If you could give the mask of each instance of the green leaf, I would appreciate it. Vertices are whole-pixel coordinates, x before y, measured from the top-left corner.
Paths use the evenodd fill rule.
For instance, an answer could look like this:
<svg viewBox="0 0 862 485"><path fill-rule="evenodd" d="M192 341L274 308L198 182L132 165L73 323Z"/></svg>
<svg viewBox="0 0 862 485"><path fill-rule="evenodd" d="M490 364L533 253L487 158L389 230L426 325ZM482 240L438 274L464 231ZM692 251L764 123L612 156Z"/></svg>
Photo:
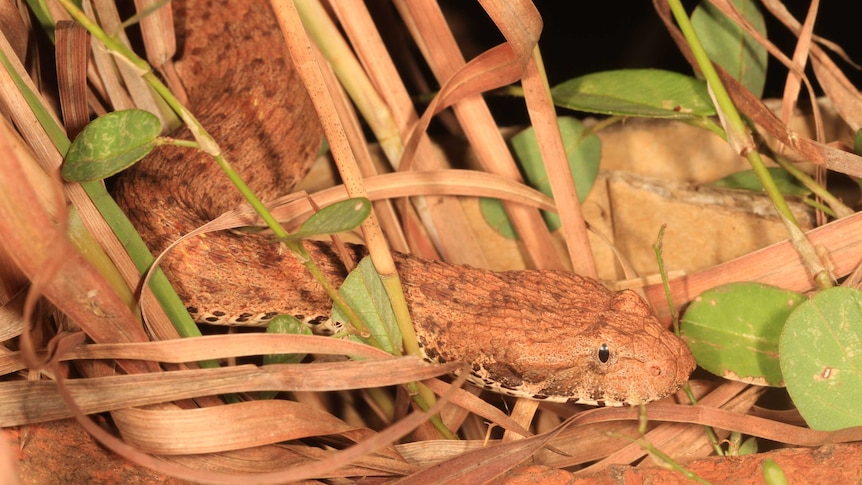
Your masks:
<svg viewBox="0 0 862 485"><path fill-rule="evenodd" d="M480 210L485 220L489 227L499 234L508 239L516 240L518 237L509 219L502 202L496 199L488 198L480 198ZM556 229L549 227L552 231Z"/></svg>
<svg viewBox="0 0 862 485"><path fill-rule="evenodd" d="M752 169L729 175L710 184L712 187L729 188L747 190L760 193L763 189L759 179ZM767 169L782 194L792 196L803 198L811 194L811 191L803 185L787 171L779 167L771 167Z"/></svg>
<svg viewBox="0 0 862 485"><path fill-rule="evenodd" d="M312 236L334 234L353 230L357 227L369 216L371 209L371 201L366 198L351 198L328 206L315 213L302 224L298 231L288 236L287 240L298 240Z"/></svg>
<svg viewBox="0 0 862 485"><path fill-rule="evenodd" d="M711 2L703 2L692 12L691 23L709 57L739 81L758 98L762 96L765 83L768 57L767 49L757 42L733 21L721 12ZM766 29L764 19L753 0L732 0L732 2L744 17L752 24L755 29L766 37Z"/></svg>
<svg viewBox="0 0 862 485"><path fill-rule="evenodd" d="M827 431L862 425L862 319L862 292L852 288L834 287L820 292L808 301L798 307L788 319L780 339L781 367L789 394L806 423L813 429Z"/></svg>
<svg viewBox="0 0 862 485"><path fill-rule="evenodd" d="M93 181L109 177L132 165L150 153L156 144L161 128L160 122L156 116L148 112L140 110L124 110L106 114L89 123L75 139L67 152L62 169L62 176L66 181L75 182Z"/></svg>
<svg viewBox="0 0 862 485"><path fill-rule="evenodd" d="M311 335L312 333L309 327L292 315L282 314L273 318L267 326L266 333L277 334ZM290 364L300 363L305 358L305 354L272 354L263 356L263 361L264 365L289 363Z"/></svg>
<svg viewBox="0 0 862 485"><path fill-rule="evenodd" d="M575 110L610 115L656 118L684 119L713 116L716 112L704 82L689 76L667 71L650 69L633 69L601 72L590 74L567 81L553 88L552 93L555 105Z"/></svg>
<svg viewBox="0 0 862 485"><path fill-rule="evenodd" d="M732 431L727 440L727 450L725 453L726 456L742 456L757 453L758 447L757 440L753 437L743 440L743 434L737 431Z"/></svg>
<svg viewBox="0 0 862 485"><path fill-rule="evenodd" d="M783 382L778 353L779 337L783 325L793 308L805 300L804 295L774 287L756 283L734 283L713 288L701 294L686 310L681 327L681 336L688 345L700 366L714 374L733 380L761 385L782 386Z"/></svg>
<svg viewBox="0 0 862 485"><path fill-rule="evenodd" d="M386 290L370 258L366 256L347 277L339 289L339 293L343 296L347 303L361 318L368 327L371 334L382 345L384 350L394 355L401 355L402 339ZM336 307L333 311L333 322L346 322L350 320ZM359 335L352 334L347 339L364 343L369 343Z"/></svg>
<svg viewBox="0 0 862 485"><path fill-rule="evenodd" d="M744 441L737 451L737 456L742 456L754 454L758 453L758 443L756 437L750 437Z"/></svg>
<svg viewBox="0 0 862 485"><path fill-rule="evenodd" d="M282 314L273 318L267 326L266 333L273 334L282 334L311 335L312 333L309 327L292 315ZM279 354L263 355L263 365L280 364L298 364L305 358L307 354L297 353L292 354ZM260 399L274 399L279 392L274 391L261 391L259 395Z"/></svg>
<svg viewBox="0 0 862 485"><path fill-rule="evenodd" d="M597 176L601 157L601 142L594 133L584 137L584 127L580 121L571 117L559 117L558 124L565 147L567 157L578 195L579 200L583 202L591 189ZM552 196L551 187L533 128L528 128L514 136L511 141L511 147L528 184L548 196ZM502 204L498 199L483 198L480 202L482 213L489 225L506 237L514 240L517 236L509 221ZM554 231L560 227L560 220L557 214L543 211L543 217L550 230Z"/></svg>
<svg viewBox="0 0 862 485"><path fill-rule="evenodd" d="M776 463L773 459L769 458L762 463L763 476L764 482L768 485L786 485L789 483L781 466Z"/></svg>

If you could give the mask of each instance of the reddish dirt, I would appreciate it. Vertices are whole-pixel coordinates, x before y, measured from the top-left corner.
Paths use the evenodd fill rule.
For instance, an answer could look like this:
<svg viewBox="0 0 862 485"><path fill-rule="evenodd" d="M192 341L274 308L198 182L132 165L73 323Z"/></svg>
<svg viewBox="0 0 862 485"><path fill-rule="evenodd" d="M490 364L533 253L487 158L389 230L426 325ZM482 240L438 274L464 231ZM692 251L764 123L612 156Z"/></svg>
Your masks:
<svg viewBox="0 0 862 485"><path fill-rule="evenodd" d="M827 445L820 448L792 448L741 457L713 457L696 460L686 464L685 468L701 478L715 485L748 484L765 484L762 471L764 460L771 458L781 467L789 483L862 483L862 442L837 445ZM571 485L621 485L657 484L670 485L696 483L678 472L659 467L634 468L625 466L613 467L602 472L589 475L577 476L564 471L537 465L527 465L517 468L494 483L509 485L541 484L546 485L566 484Z"/></svg>
<svg viewBox="0 0 862 485"><path fill-rule="evenodd" d="M157 483L180 485L189 483L161 475L144 468L133 465L102 447L73 421L66 420L23 427L4 429L3 434L10 451L17 454L17 474L22 484L122 483L131 485ZM812 448L793 448L742 457L713 457L693 461L685 465L687 469L715 485L748 483L763 484L762 469L764 460L771 458L781 467L790 483L862 483L862 442ZM677 472L659 467L614 467L603 472L585 476L577 476L565 471L537 465L524 465L499 478L495 483L510 485L543 484L628 485L659 483L671 485L693 482Z"/></svg>
<svg viewBox="0 0 862 485"><path fill-rule="evenodd" d="M64 420L34 425L4 429L3 434L10 451L17 454L18 477L23 485L50 484L113 484L139 485L157 483L171 485L181 485L189 482L166 477L145 468L134 465L101 446L73 420Z"/></svg>

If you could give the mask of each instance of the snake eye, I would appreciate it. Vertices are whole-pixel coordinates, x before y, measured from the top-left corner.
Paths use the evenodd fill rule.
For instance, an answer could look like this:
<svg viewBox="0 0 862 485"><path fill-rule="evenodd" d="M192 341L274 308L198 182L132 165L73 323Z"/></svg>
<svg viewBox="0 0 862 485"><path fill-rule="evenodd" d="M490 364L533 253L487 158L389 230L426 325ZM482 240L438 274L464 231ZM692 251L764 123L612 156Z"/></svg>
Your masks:
<svg viewBox="0 0 862 485"><path fill-rule="evenodd" d="M610 349L606 343L603 343L599 346L597 355L600 362L604 364L608 362L610 358Z"/></svg>

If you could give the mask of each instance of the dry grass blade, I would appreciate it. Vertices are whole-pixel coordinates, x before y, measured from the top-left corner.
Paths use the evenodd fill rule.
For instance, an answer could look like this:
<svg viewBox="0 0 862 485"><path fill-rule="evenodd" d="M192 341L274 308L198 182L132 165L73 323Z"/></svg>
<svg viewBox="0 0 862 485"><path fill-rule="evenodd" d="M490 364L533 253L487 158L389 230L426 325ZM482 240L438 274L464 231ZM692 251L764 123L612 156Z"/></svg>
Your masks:
<svg viewBox="0 0 862 485"><path fill-rule="evenodd" d="M452 483L456 482L473 483L486 483L501 475L529 458L565 429L568 423L564 423L555 430L539 435L486 447L467 452L416 473L401 480L400 483Z"/></svg>
<svg viewBox="0 0 862 485"><path fill-rule="evenodd" d="M793 59L789 58L752 25L740 12L733 3L727 0L717 0L714 4L719 10L730 18L749 35L756 39L758 43L767 48L768 52L782 63L790 71L786 85L785 96L782 108L782 121L786 124L790 118L798 93L800 82L805 84L808 94L812 100L815 96L814 91L804 71L807 55L810 45L810 40L801 35ZM813 102L812 110L818 134L822 134L822 117L818 106ZM816 15L816 0L810 7L811 28L813 26L813 20ZM817 136L817 141L822 141L822 136Z"/></svg>
<svg viewBox="0 0 862 485"><path fill-rule="evenodd" d="M572 404L513 400L459 388L469 370L459 364L431 365L413 357L397 358L366 345L323 337L246 331L181 340L156 304L146 304L157 329L148 339L128 306L66 242L60 223L67 197L123 272L127 287L137 287L140 276L79 185L69 183L62 198L50 176L61 162L60 151L45 134L6 72L0 72L0 95L25 143L6 122L0 129L0 276L14 289L26 282L20 275L6 275L6 266L16 266L96 343L70 348L83 333L41 342L36 357L51 356L50 369L29 373L16 339L26 329L23 296L0 294L0 376L0 426L14 426L72 417L119 456L167 474L204 483L277 483L305 479L340 481L386 479L426 483L489 482L531 457L537 464L593 472L616 464L649 463L646 452L631 440L645 440L677 459L694 458L715 452L702 427L713 426L720 440L732 431L803 447L862 439L862 427L827 434L806 428L799 415L753 408L764 388L713 380L692 383L699 406L679 406L680 395L645 407L649 425L641 435L638 408L605 408L586 411ZM461 242L474 201L454 197L496 197L504 200L532 267L564 268L538 209L555 211L555 202L522 184L510 150L481 94L519 81L562 218L565 243L577 273L593 276L595 268L537 46L543 20L530 0L483 0L479 3L506 41L467 61L437 1L399 0L384 6L347 0L272 1L280 12L294 61L299 65L346 183L309 194L298 192L270 204L276 217L293 227L315 209L358 194L376 202L404 198L384 229L394 247L417 246L451 261L484 265L492 256L479 254L480 241ZM791 71L787 82L784 117L778 118L741 86L724 75L735 102L752 119L786 146L821 166L862 176L862 158L826 145L823 137L804 138L788 128L786 115L801 86L806 59L850 126L862 127L862 98L813 36L816 0L802 26L775 0L762 3L801 37L792 61L762 36L758 40ZM77 113L64 127L73 131L102 102L114 108L155 106L138 73L99 46L89 67L80 55L82 39L65 42L60 32L61 74L73 75L60 86L64 113ZM791 245L787 241L723 264L670 281L675 304L687 303L704 290L728 281L755 280L803 291L815 286ZM386 15L414 39L440 90L420 118L384 40L377 29ZM832 272L842 276L858 266L862 247L862 221L858 213L807 233L812 243L829 251ZM425 132L434 116L450 106L483 171L452 170ZM165 78L181 84L171 62L176 46L170 9L152 11L140 25L147 56ZM184 236L258 223L257 215L241 207ZM369 128L396 173L374 175L365 134ZM97 0L94 7L111 34L124 35L114 3ZM326 23L326 36L337 36L337 48L321 45L302 13L306 7ZM178 27L187 26L202 4L176 2ZM414 403L407 382L421 382L420 390L440 399L430 407ZM22 30L3 26L0 48L11 58L23 51L6 38ZM660 284L646 287L662 319L669 316ZM730 1L714 0L716 6L757 37ZM442 441L428 418L438 419L465 440ZM261 357L296 355L303 363L260 365ZM654 0L673 37L679 38L663 0ZM111 431L85 415L110 412ZM618 206L608 208L610 232L617 238ZM347 85L353 69L361 71L360 89ZM63 329L60 322L47 320L47 337ZM11 69L32 85L22 64L13 62ZM369 227L365 235L374 247L378 228ZM136 0L140 12L160 1ZM220 368L198 368L197 362L230 364ZM105 376L115 362L123 374ZM89 90L82 84L85 71L90 73ZM347 55L351 69L336 64ZM57 276L45 277L53 261ZM96 363L103 375L85 370ZM211 10L208 21L225 12ZM459 377L436 378L454 371ZM0 449L0 460L12 456Z"/></svg>
<svg viewBox="0 0 862 485"><path fill-rule="evenodd" d="M210 483L243 484L251 480L257 483L278 483L315 477L326 476L331 472L386 446L404 435L439 411L446 402L446 395L425 413L414 413L385 430L364 440L359 444L334 454L329 460L302 464L285 470L263 473L223 473L193 469L172 463L160 462L153 457L139 451L106 432L84 415L68 394L62 379L58 382L60 391L69 404L77 420L83 425L85 429L116 452L134 462L180 478ZM457 383L463 383L463 377Z"/></svg>
<svg viewBox="0 0 862 485"><path fill-rule="evenodd" d="M55 31L57 43L57 58L58 62L57 71L61 102L63 113L64 125L67 129L70 138L74 138L89 120L89 109L86 102L86 70L88 63L89 36L84 28L73 22L65 21L60 23Z"/></svg>
<svg viewBox="0 0 862 485"><path fill-rule="evenodd" d="M212 395L262 391L329 391L388 386L427 379L447 373L459 368L458 364L435 366L410 357L381 361L322 363L310 365L291 365L281 364L261 367L246 365L234 367L126 375L69 380L65 385L70 396L86 414ZM9 426L72 417L71 412L59 393L56 384L45 381L31 382L9 382L0 389L0 426Z"/></svg>
<svg viewBox="0 0 862 485"><path fill-rule="evenodd" d="M160 5L164 0L135 0L136 12L147 12L139 21L148 62L160 70L176 54L176 38L174 31L172 9L163 8L151 9Z"/></svg>
<svg viewBox="0 0 862 485"><path fill-rule="evenodd" d="M814 46L813 51L812 66L821 86L833 102L836 110L852 130L857 131L862 127L862 98L859 91L847 78L828 56L820 49Z"/></svg>
<svg viewBox="0 0 862 485"><path fill-rule="evenodd" d="M326 412L289 400L269 400L244 402L222 406L185 410L177 408L157 409L139 409L133 408L116 411L112 415L119 428L125 430L122 434L125 441L145 452L162 455L174 455L208 453L248 448L309 437L342 434L355 428ZM243 426L235 426L240 421Z"/></svg>
<svg viewBox="0 0 862 485"><path fill-rule="evenodd" d="M62 233L58 234L58 228L50 214L42 207L40 199L30 185L23 182L28 180L21 164L36 164L32 159L20 158L21 152L15 150L17 136L4 121L0 127L0 151L3 165L0 186L3 196L0 201L0 232L6 246L19 268L32 280L38 280L41 272L56 264L56 271L50 281L46 281L42 289L47 297L67 314L96 342L140 342L148 339L126 305L118 299L105 280L69 243ZM130 372L153 372L156 367L135 362L122 362L122 366Z"/></svg>
<svg viewBox="0 0 862 485"><path fill-rule="evenodd" d="M513 180L521 180L517 167L484 101L476 93L512 82L520 76L532 50L525 50L523 45L517 46L526 57L518 58L513 46L502 44L466 63L438 6L423 2L407 0L396 2L396 6L440 84L441 89L418 122L405 148L404 161L410 160L421 133L425 131L432 116L451 104L465 134L474 148L484 170L497 173ZM507 203L506 208L535 268L564 269L556 255L548 231L538 212ZM526 7L523 2L513 4L519 15L515 22L533 25L530 30L537 36L541 21L533 6ZM404 163L400 169L406 169L408 164Z"/></svg>
<svg viewBox="0 0 862 485"><path fill-rule="evenodd" d="M26 56L27 49L28 27L25 23L20 12L10 3L3 3L0 7L0 25L2 25L5 37L12 40L11 48L14 55L19 61L23 62Z"/></svg>
<svg viewBox="0 0 862 485"><path fill-rule="evenodd" d="M527 436L532 434L520 424L494 406L474 395L461 389L452 390L453 385L437 380L427 382L427 386L433 390L439 395L450 393L450 402L463 408L485 419L502 427L507 430L523 436Z"/></svg>
<svg viewBox="0 0 862 485"><path fill-rule="evenodd" d="M647 418L650 420L698 424L726 430L738 431L743 434L792 445L815 447L830 443L842 443L862 440L862 427L855 427L833 432L816 431L809 428L794 426L764 419L759 417L742 415L721 409L660 403L655 403L647 407ZM576 425L592 422L623 420L639 420L639 411L635 408L604 408L588 413L582 413L575 421Z"/></svg>
<svg viewBox="0 0 862 485"><path fill-rule="evenodd" d="M103 94L107 95L114 110L129 109L134 108L134 101L131 95L123 86L123 80L113 57L106 49L101 48L92 50L93 69L94 76L99 79L104 91ZM89 2L85 2L82 6L86 9L89 16L93 17L93 5ZM62 12L64 18L68 19L68 13L59 6L56 7ZM140 79L133 81L133 85L140 87ZM108 5L106 8L116 11L116 7ZM111 16L111 12L106 12L106 15ZM116 12L112 15L116 18ZM128 74L133 74L127 71Z"/></svg>
<svg viewBox="0 0 862 485"><path fill-rule="evenodd" d="M146 110L159 116L160 110L154 94L149 88L138 70L129 63L122 62L119 58L112 55L106 51L102 66L102 71L115 68L121 78L117 81L122 83L122 88L118 86L117 91L127 92L131 96L129 108L137 107ZM104 0L97 0L93 2L95 12L104 30L129 47L130 42L122 26L116 3ZM165 120L160 116L162 123L166 124ZM84 2L85 9L88 4Z"/></svg>
<svg viewBox="0 0 862 485"><path fill-rule="evenodd" d="M684 460L707 455L713 451L713 447L704 432L702 426L668 422L660 424L643 435L643 439L669 455ZM707 408L717 408L741 415L745 415L763 393L763 388L750 388L738 382L728 382L697 402L699 406ZM625 439L629 442L602 459L577 472L580 474L586 474L607 468L611 465L633 463L649 454L637 443ZM640 435L636 432L638 423L630 423L628 437L635 439ZM725 439L731 431L723 428L716 430L719 439Z"/></svg>
<svg viewBox="0 0 862 485"><path fill-rule="evenodd" d="M814 24L819 6L819 0L812 1L795 50L792 58L794 65L798 66L801 70L805 68L810 51L813 33ZM801 79L799 75L791 71L788 75L785 85L784 93L782 99L782 105L781 118L783 122L789 123L794 109L799 92ZM818 122L816 126L817 128L817 140L823 142L824 140L822 122ZM820 121L819 116L820 114L819 109L814 111L817 121Z"/></svg>
<svg viewBox="0 0 862 485"><path fill-rule="evenodd" d="M835 64L821 47L815 43L811 45L812 66L819 82L827 96L832 100L836 110L854 132L862 128L862 98L858 90ZM764 0L763 4L773 15L793 32L800 33L804 30L802 26L779 0Z"/></svg>
<svg viewBox="0 0 862 485"><path fill-rule="evenodd" d="M168 341L139 343L82 345L60 356L59 360L122 359L155 361L169 363L183 363L215 359L222 359L253 355L265 355L290 353L299 354L314 353L324 355L348 355L366 359L383 359L392 357L385 352L366 345L339 339L305 335L252 333L233 335L207 336L191 339L177 339ZM23 368L17 353L12 353L0 358L3 367L19 370Z"/></svg>
<svg viewBox="0 0 862 485"><path fill-rule="evenodd" d="M23 314L25 291L21 291L0 307L0 342L5 342L21 334L24 328L22 316ZM13 372L10 370L3 373L3 366L0 366L0 375L4 375L9 372Z"/></svg>
<svg viewBox="0 0 862 485"><path fill-rule="evenodd" d="M722 69L716 65L716 70L737 108L768 133L790 149L801 155L804 159L838 172L854 176L862 176L862 157L822 144L793 132L758 99L739 82ZM681 33L673 23L668 5L664 1L655 0L656 8L665 25L681 51L692 65L697 65Z"/></svg>
<svg viewBox="0 0 862 485"><path fill-rule="evenodd" d="M5 69L0 75L0 81L5 104L10 110L11 117L26 142L26 146L34 153L38 165L30 163L21 165L33 187L44 201L51 201L47 173L52 173L57 170L62 161L62 156L19 91L13 84ZM139 278L139 274L117 238L80 185L72 184L64 186L67 196L75 207L89 230L119 268L129 287L135 287ZM20 63L13 62L12 66L28 87L35 95L41 106L50 108L51 104L43 100ZM177 338L176 332L167 320L163 312L159 311L151 318L159 328L168 328L165 332L166 338ZM58 18L69 18L63 9L57 12ZM54 204L47 202L42 204L48 211L53 210ZM152 294L147 290L144 295L144 299L152 299ZM5 44L5 38L0 37L0 48ZM33 157L24 153L23 157ZM54 121L59 127L59 121Z"/></svg>
<svg viewBox="0 0 862 485"><path fill-rule="evenodd" d="M299 445L279 445L224 452L217 454L163 456L161 459L196 469L206 469L219 472L268 473L283 471L287 465L300 465L316 462L327 463L337 456L338 451ZM320 479L337 478L402 476L414 472L417 467L396 457L382 456L375 454L369 454L336 469L330 469L315 476ZM257 475L249 475L247 479L255 484ZM286 477L285 481L293 481Z"/></svg>
<svg viewBox="0 0 862 485"><path fill-rule="evenodd" d="M765 130L790 149L795 151L805 159L834 171L853 176L862 176L862 157L804 137L792 131L773 114L761 101L756 99L750 92L723 70L717 69L724 84L730 87L729 93L735 104L744 113Z"/></svg>
<svg viewBox="0 0 862 485"><path fill-rule="evenodd" d="M380 97L385 104L376 111L382 111L384 107L395 127L377 135L382 149L393 168L398 169L403 153L403 144L418 118L412 101L369 13L364 5L349 1L335 1L330 3L353 47L370 81L375 87L374 94ZM437 257L437 252L447 261L484 267L488 264L475 238L471 237L470 226L462 206L451 197L441 197L429 194L424 197L413 199L412 207L424 223L429 235L411 229L417 224L406 203L402 207L403 217L412 249L415 253L428 257ZM439 151L433 148L427 136L423 134L418 143L414 165L417 171L438 170L448 166ZM361 103L365 101L352 96L354 102ZM432 240L436 251L429 250ZM352 79L365 77L353 75ZM391 132L397 130L397 138Z"/></svg>
<svg viewBox="0 0 862 485"><path fill-rule="evenodd" d="M61 157L56 148L46 135L38 120L34 116L24 97L20 92L9 72L5 69L0 72L0 95L12 121L20 132L28 147L40 162L47 161L48 163L42 166L47 170L56 169L60 165ZM0 48L9 60L12 68L17 76L21 78L28 88L38 97L39 93L23 65L14 56L14 52L4 32L0 32ZM51 106L40 98L42 106ZM50 112L55 122L59 124L54 113Z"/></svg>
<svg viewBox="0 0 862 485"><path fill-rule="evenodd" d="M784 241L716 266L669 281L674 303L680 305L689 302L702 292L722 284L737 281L756 281L781 287L795 291L806 291L817 287L803 265L800 256L789 241ZM814 246L828 249L832 272L837 278L846 275L859 265L862 252L862 214L857 214L837 220L805 233ZM668 321L670 317L662 284L654 284L645 288L646 293L660 318Z"/></svg>
<svg viewBox="0 0 862 485"><path fill-rule="evenodd" d="M390 173L364 178L368 197L373 201L420 195L455 195L498 198L549 211L556 211L556 205L552 199L527 186L496 175L478 171L450 170ZM348 199L349 195L343 185L336 185L310 195L311 205L304 193L293 193L270 202L267 206L275 217L289 228L294 227L314 213L314 206L323 207ZM261 224L259 218L250 206L243 206L224 214L205 225L187 234L186 238L199 233Z"/></svg>
<svg viewBox="0 0 862 485"><path fill-rule="evenodd" d="M544 74L540 69L540 58L537 48L529 61L522 81L527 107L547 172L548 177L559 211L564 239L567 243L568 253L575 273L595 278L597 274L596 264L593 258L581 207L558 126L556 113Z"/></svg>

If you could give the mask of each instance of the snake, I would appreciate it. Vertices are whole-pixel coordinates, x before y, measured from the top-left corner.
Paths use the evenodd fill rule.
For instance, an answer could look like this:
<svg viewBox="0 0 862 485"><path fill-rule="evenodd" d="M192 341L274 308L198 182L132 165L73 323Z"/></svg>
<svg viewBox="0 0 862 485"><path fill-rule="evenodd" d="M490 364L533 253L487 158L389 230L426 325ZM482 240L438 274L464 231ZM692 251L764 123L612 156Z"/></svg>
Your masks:
<svg viewBox="0 0 862 485"><path fill-rule="evenodd" d="M461 362L468 365L470 382L496 392L529 399L611 406L651 402L680 390L696 365L687 345L655 318L648 304L633 291L612 292L596 280L564 271L546 270L492 271L396 253L394 257L423 357L431 363ZM296 71L267 1L186 0L172 3L179 55L175 66L188 98L188 106L221 147L237 171L260 198L267 201L290 192L310 169L322 141L322 130L312 104ZM271 239L257 233L223 231L190 237L171 250L161 266L194 319L201 324L251 325L264 326L277 314L290 314L312 325L330 318L332 301L296 258ZM152 251L158 254L176 239L242 202L240 194L207 154L186 148L163 145L118 178L113 194ZM304 244L324 274L337 286L347 273L329 243L308 242ZM183 129L172 136L187 139L190 131Z"/></svg>

